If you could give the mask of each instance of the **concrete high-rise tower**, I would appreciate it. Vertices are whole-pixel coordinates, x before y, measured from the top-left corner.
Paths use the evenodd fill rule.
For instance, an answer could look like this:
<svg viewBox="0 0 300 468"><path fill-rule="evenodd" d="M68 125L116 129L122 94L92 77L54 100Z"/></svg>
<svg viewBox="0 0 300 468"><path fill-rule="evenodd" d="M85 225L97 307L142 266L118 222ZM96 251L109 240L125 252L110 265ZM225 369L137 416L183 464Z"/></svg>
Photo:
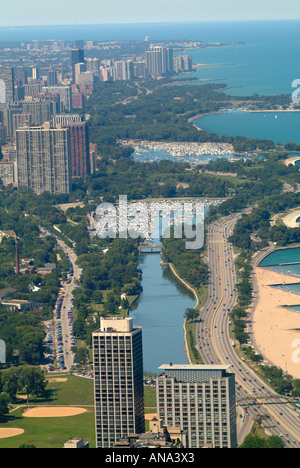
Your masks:
<svg viewBox="0 0 300 468"><path fill-rule="evenodd" d="M51 128L49 123L45 123L42 127L27 127L21 128L16 131L17 160L18 172L18 182L19 186L25 186L31 188L35 193L40 194L46 191L54 194L65 193L69 193L71 189L71 164L70 141L70 131L66 128Z"/></svg>
<svg viewBox="0 0 300 468"><path fill-rule="evenodd" d="M114 318L101 319L100 329L93 333L94 382L96 424L96 443L98 448L111 448L114 443L130 434L139 434L144 432L144 405L142 331L140 327L134 327L132 318L119 319Z"/></svg>
<svg viewBox="0 0 300 468"><path fill-rule="evenodd" d="M73 123L69 123L68 127L70 131L70 147L71 155L72 177L75 177L84 179L91 173L90 166L89 143L89 138L88 127L85 122L75 122Z"/></svg>
<svg viewBox="0 0 300 468"><path fill-rule="evenodd" d="M164 371L157 379L157 395L158 419L162 419L164 426L177 426L188 433L189 444L190 448L201 448L205 447L218 448L237 448L235 381L234 374L227 372L230 366L214 365L209 366L203 365L171 365L160 366Z"/></svg>

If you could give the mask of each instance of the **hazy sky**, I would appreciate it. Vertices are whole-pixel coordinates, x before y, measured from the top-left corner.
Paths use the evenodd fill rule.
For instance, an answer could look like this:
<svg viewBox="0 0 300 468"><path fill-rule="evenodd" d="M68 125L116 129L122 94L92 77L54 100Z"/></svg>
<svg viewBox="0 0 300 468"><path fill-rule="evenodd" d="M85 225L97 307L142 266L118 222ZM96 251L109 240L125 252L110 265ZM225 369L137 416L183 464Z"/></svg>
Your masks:
<svg viewBox="0 0 300 468"><path fill-rule="evenodd" d="M138 23L191 21L247 20L281 19L300 19L300 0L294 0L15 0L11 1L0 0L0 26L39 25L126 23Z"/></svg>

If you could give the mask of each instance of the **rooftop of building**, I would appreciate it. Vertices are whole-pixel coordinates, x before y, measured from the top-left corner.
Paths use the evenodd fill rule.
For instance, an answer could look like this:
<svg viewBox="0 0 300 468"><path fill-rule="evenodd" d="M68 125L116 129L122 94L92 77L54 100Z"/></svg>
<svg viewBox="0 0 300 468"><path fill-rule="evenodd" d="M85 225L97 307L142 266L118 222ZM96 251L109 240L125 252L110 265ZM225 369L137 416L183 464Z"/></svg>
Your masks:
<svg viewBox="0 0 300 468"><path fill-rule="evenodd" d="M141 327L134 327L133 324L133 319L128 317L124 318L120 317L108 317L106 318L101 318L100 323L100 328L93 333L93 335L96 335L100 333L126 333L133 332L137 330L140 330Z"/></svg>
<svg viewBox="0 0 300 468"><path fill-rule="evenodd" d="M175 364L169 363L171 364L164 364L159 367L159 369L164 370L181 370L186 371L190 370L194 371L197 370L201 371L206 370L227 370L233 365L207 365L197 364L199 365L191 364Z"/></svg>

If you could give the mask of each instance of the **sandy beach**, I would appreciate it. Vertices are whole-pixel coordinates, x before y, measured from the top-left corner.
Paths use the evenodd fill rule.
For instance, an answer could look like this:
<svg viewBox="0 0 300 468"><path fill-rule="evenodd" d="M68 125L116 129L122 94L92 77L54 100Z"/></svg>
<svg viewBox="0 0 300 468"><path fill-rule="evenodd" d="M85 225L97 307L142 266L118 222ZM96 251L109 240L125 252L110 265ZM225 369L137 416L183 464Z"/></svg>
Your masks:
<svg viewBox="0 0 300 468"><path fill-rule="evenodd" d="M259 299L254 313L253 322L253 330L256 342L261 352L270 365L273 364L281 368L285 372L287 372L295 378L300 378L300 313L281 307L288 305L300 305L300 295L274 288L270 285L289 283L287 284L299 283L296 278L280 274L262 268L256 267L256 274L259 290Z"/></svg>

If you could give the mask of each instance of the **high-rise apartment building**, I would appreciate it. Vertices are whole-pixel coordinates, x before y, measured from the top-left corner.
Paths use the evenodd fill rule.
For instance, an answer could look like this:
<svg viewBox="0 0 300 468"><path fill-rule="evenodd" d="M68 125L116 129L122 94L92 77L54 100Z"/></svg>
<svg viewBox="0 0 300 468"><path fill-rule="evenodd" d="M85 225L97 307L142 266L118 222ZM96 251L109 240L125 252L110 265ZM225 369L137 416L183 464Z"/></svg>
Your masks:
<svg viewBox="0 0 300 468"><path fill-rule="evenodd" d="M96 418L96 443L98 448L110 448L119 440L126 437L130 434L141 434L145 431L144 420L143 364L142 331L141 327L134 327L132 318L119 319L115 318L102 318L100 329L93 333L94 379L95 408Z"/></svg>
<svg viewBox="0 0 300 468"><path fill-rule="evenodd" d="M68 127L70 131L70 147L71 157L72 177L85 179L91 172L90 167L89 139L88 127L85 122L69 122Z"/></svg>
<svg viewBox="0 0 300 468"><path fill-rule="evenodd" d="M158 417L167 426L179 426L181 430L187 431L190 448L210 447L215 448L237 448L236 421L235 376L227 372L230 366L214 365L209 366L201 365L169 365L160 366L164 371L157 379L157 395Z"/></svg>
<svg viewBox="0 0 300 468"><path fill-rule="evenodd" d="M70 138L70 130L66 128L51 128L48 122L44 126L20 128L16 132L17 163L18 169L18 185L31 188L35 193L40 194L46 191L54 194L67 193L71 190L71 173Z"/></svg>
<svg viewBox="0 0 300 468"><path fill-rule="evenodd" d="M40 78L40 72L39 68L35 67L33 67L32 70L32 79L35 80L39 80Z"/></svg>
<svg viewBox="0 0 300 468"><path fill-rule="evenodd" d="M16 165L14 162L4 161L0 161L0 179L4 185L14 184L17 182L16 173Z"/></svg>
<svg viewBox="0 0 300 468"><path fill-rule="evenodd" d="M26 70L24 69L18 69L17 72L17 76L18 84L21 86L25 86L23 85L27 84L27 77Z"/></svg>
<svg viewBox="0 0 300 468"><path fill-rule="evenodd" d="M173 58L173 65L174 71L175 73L186 72L192 71L192 57L188 55L182 55Z"/></svg>
<svg viewBox="0 0 300 468"><path fill-rule="evenodd" d="M47 85L50 86L57 86L57 71L51 69L47 71Z"/></svg>
<svg viewBox="0 0 300 468"><path fill-rule="evenodd" d="M24 89L25 97L28 96L28 97L33 96L42 92L42 87L44 86L40 83L29 83L24 85Z"/></svg>
<svg viewBox="0 0 300 468"><path fill-rule="evenodd" d="M83 111L85 104L85 98L84 94L80 92L75 92L77 93L72 93L72 108L75 109L82 109Z"/></svg>
<svg viewBox="0 0 300 468"><path fill-rule="evenodd" d="M15 105L10 105L6 106L6 108L4 112L4 120L7 130L7 136L11 138L14 134L15 130L13 116L17 114L19 114L23 112L21 104L13 104Z"/></svg>
<svg viewBox="0 0 300 468"><path fill-rule="evenodd" d="M88 72L92 72L97 78L99 78L100 70L100 60L96 58L86 58L85 61L86 65L86 69Z"/></svg>
<svg viewBox="0 0 300 468"><path fill-rule="evenodd" d="M42 125L46 122L49 122L53 114L53 107L51 101L44 101L40 99L37 99L29 101L23 101L22 106L23 112L31 114L31 126L38 126Z"/></svg>
<svg viewBox="0 0 300 468"><path fill-rule="evenodd" d="M86 66L85 62L81 63L82 62L77 62L79 63L76 63L74 68L75 72L75 79L73 81L77 84L79 82L79 78L82 73L86 72Z"/></svg>
<svg viewBox="0 0 300 468"><path fill-rule="evenodd" d="M44 86L46 87L42 87L42 93L46 94L59 95L60 99L60 111L61 113L70 111L71 109L71 87L69 86Z"/></svg>
<svg viewBox="0 0 300 468"><path fill-rule="evenodd" d="M118 80L125 80L123 81L130 80L133 76L133 64L132 60L119 60L121 61L116 61L114 65L115 71L115 79Z"/></svg>
<svg viewBox="0 0 300 468"><path fill-rule="evenodd" d="M75 49L71 51L71 60L72 72L73 82L75 82L75 65L78 63L84 63L84 50L82 49Z"/></svg>
<svg viewBox="0 0 300 468"><path fill-rule="evenodd" d="M7 105L12 104L13 104L14 100L14 72L13 68L5 67L0 67L0 108Z"/></svg>
<svg viewBox="0 0 300 468"><path fill-rule="evenodd" d="M146 53L147 68L150 75L155 76L167 75L173 72L173 50L164 46L156 46L152 45Z"/></svg>
<svg viewBox="0 0 300 468"><path fill-rule="evenodd" d="M82 122L82 119L80 115L78 114L58 114L54 116L52 120L54 128L55 128L60 125L61 126L67 126L72 123L78 123Z"/></svg>

